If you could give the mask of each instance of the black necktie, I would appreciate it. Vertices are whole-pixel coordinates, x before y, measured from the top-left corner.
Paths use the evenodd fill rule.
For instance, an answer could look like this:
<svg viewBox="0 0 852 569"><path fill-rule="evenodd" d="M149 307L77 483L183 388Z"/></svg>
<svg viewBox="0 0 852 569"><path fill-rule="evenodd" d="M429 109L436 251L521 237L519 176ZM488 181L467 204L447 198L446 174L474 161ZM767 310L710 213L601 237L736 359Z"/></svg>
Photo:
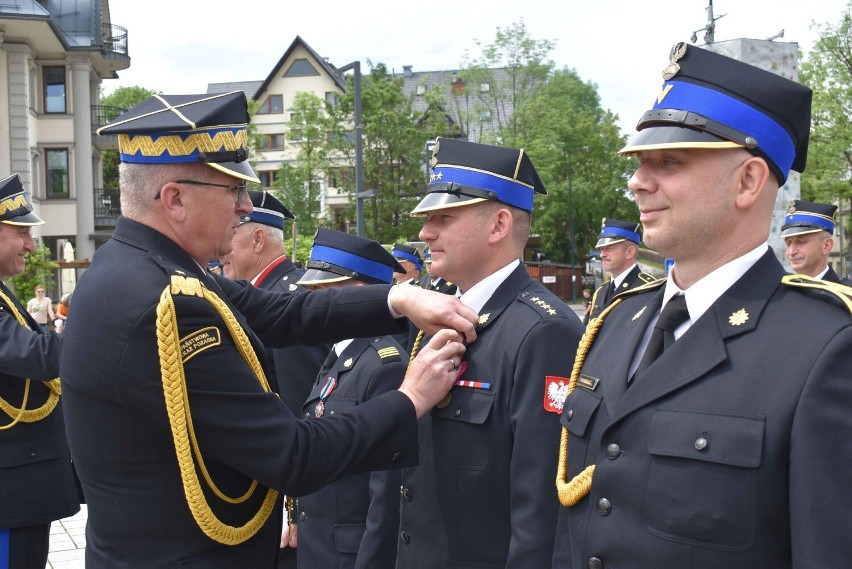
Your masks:
<svg viewBox="0 0 852 569"><path fill-rule="evenodd" d="M331 368L338 359L338 355L335 348L333 346L328 355L322 364L319 373L320 376L324 376ZM319 379L323 379L322 377Z"/></svg>
<svg viewBox="0 0 852 569"><path fill-rule="evenodd" d="M646 349L641 361L634 374L634 378L643 372L667 349L675 342L674 332L678 327L689 319L689 314L684 295L678 294L669 300L663 309L655 325Z"/></svg>
<svg viewBox="0 0 852 569"><path fill-rule="evenodd" d="M613 278L608 282L604 292L604 298L601 305L601 308L604 308L608 306L614 295L615 286Z"/></svg>

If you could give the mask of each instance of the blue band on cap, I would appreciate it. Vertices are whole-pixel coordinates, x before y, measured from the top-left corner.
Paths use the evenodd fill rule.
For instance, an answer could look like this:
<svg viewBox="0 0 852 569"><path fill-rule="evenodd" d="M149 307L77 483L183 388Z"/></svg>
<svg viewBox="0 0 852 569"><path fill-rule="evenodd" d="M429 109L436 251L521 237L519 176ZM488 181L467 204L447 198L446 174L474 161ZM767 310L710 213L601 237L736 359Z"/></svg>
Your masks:
<svg viewBox="0 0 852 569"><path fill-rule="evenodd" d="M243 217L249 221L269 225L278 229L283 229L285 219L281 214L277 215L263 211L256 207L251 214L245 216Z"/></svg>
<svg viewBox="0 0 852 569"><path fill-rule="evenodd" d="M664 84L663 91L671 84L672 87L662 101L656 100L654 108L672 108L696 113L735 129L756 139L759 147L785 175L790 169L796 154L795 144L790 135L779 123L751 106L718 91L690 83L678 81L671 81Z"/></svg>
<svg viewBox="0 0 852 569"><path fill-rule="evenodd" d="M608 226L603 230L599 236L601 238L608 237L613 235L624 238L628 239L637 243L641 243L641 238L639 234L628 230L616 227Z"/></svg>
<svg viewBox="0 0 852 569"><path fill-rule="evenodd" d="M422 269L422 260L415 255L396 249L392 250L392 255L395 257L410 261L416 265L418 269Z"/></svg>
<svg viewBox="0 0 852 569"><path fill-rule="evenodd" d="M390 283L393 276L393 269L387 265L370 260L348 252L320 245L314 245L311 251L310 259L316 261L324 261L364 275L368 276L386 283Z"/></svg>
<svg viewBox="0 0 852 569"><path fill-rule="evenodd" d="M9 565L10 547L10 529L0 529L0 569L8 569Z"/></svg>
<svg viewBox="0 0 852 569"><path fill-rule="evenodd" d="M498 200L531 213L533 207L534 189L519 182L485 172L465 169L445 165L434 168L435 182L448 183L454 182L459 184L492 191L496 194Z"/></svg>
<svg viewBox="0 0 852 569"><path fill-rule="evenodd" d="M798 213L785 216L784 226L796 223L805 223L819 227L820 227L833 234L835 229L835 224L832 222L822 217L804 214L802 213Z"/></svg>

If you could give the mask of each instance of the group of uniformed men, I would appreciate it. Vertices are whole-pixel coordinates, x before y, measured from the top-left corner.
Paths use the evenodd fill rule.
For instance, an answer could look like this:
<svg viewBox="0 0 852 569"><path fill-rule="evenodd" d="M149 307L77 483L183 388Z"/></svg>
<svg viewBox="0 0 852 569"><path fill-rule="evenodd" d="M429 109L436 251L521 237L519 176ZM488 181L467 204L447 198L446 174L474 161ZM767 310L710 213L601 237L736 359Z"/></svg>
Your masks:
<svg viewBox="0 0 852 569"><path fill-rule="evenodd" d="M415 208L431 258L427 287L389 285L417 281L421 252L402 243L389 252L373 241L321 228L303 274L284 255L281 229L290 212L270 194L245 190L256 178L247 161L245 95L154 96L100 131L119 137L122 214L112 239L100 249L75 290L74 323L61 342L35 325L6 286L0 282L0 408L10 419L0 430L0 568L44 567L50 523L78 509L77 472L88 507L86 567L285 567L470 568L845 567L852 554L845 532L852 524L852 447L842 443L852 424L852 291L821 264L835 228L835 208L799 200L791 205L782 231L796 275L787 275L766 244L776 192L792 169L805 170L812 92L800 84L682 42L670 52L662 90L621 153L639 158L629 186L639 208L639 223L605 220L598 245L612 280L596 292L586 329L565 304L527 274L522 261L535 195L547 192L525 151L442 138L436 143L427 194ZM30 226L40 223L18 178L0 181L0 281L23 271L23 254L34 249ZM653 280L639 271L634 259L641 239L675 263L667 279ZM444 278L458 288L452 295L432 291ZM212 260L221 261L226 277L206 270ZM284 493L290 522L282 524Z"/></svg>

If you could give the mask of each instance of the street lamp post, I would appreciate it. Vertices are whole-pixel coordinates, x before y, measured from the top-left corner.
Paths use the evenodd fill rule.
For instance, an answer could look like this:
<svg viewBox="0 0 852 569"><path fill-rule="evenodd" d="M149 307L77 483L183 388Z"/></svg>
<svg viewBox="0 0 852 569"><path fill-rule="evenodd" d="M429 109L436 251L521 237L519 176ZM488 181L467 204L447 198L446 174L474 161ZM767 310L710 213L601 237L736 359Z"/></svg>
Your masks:
<svg viewBox="0 0 852 569"><path fill-rule="evenodd" d="M362 111L361 88L361 74L360 61L355 61L336 69L341 74L354 69L354 106L355 150L355 184L357 236L365 237L365 225L363 204L364 192L363 152L362 145Z"/></svg>

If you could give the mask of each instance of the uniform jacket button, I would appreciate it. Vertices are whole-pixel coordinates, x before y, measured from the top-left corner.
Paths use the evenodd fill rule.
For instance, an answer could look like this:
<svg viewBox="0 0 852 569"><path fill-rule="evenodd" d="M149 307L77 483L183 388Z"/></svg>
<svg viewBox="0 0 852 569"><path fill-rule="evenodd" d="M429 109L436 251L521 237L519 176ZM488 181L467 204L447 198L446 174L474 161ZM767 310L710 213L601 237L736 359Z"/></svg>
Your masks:
<svg viewBox="0 0 852 569"><path fill-rule="evenodd" d="M410 489L406 488L404 488L402 492L402 494L403 498L407 501L411 501L412 499L412 493Z"/></svg>
<svg viewBox="0 0 852 569"><path fill-rule="evenodd" d="M611 511L611 504L609 500L605 498L601 498L597 503L597 510L600 515L604 516L608 515Z"/></svg>
<svg viewBox="0 0 852 569"><path fill-rule="evenodd" d="M457 408L454 413L455 418L456 417L459 417L461 414L461 409L459 408Z"/></svg>
<svg viewBox="0 0 852 569"><path fill-rule="evenodd" d="M615 443L612 443L607 446L606 451L606 455L608 459L613 460L617 459L621 455L621 450L619 445Z"/></svg>
<svg viewBox="0 0 852 569"><path fill-rule="evenodd" d="M602 560L596 557L590 557L588 560L588 569L604 569L604 566Z"/></svg>
<svg viewBox="0 0 852 569"><path fill-rule="evenodd" d="M406 531L402 531L400 535L402 541L406 544L410 542L410 536Z"/></svg>
<svg viewBox="0 0 852 569"><path fill-rule="evenodd" d="M569 422L572 418L574 413L574 410L573 409L569 409L566 413L566 418Z"/></svg>
<svg viewBox="0 0 852 569"><path fill-rule="evenodd" d="M300 521L304 521L306 518L306 514L303 510L299 515L299 517Z"/></svg>
<svg viewBox="0 0 852 569"><path fill-rule="evenodd" d="M395 451L392 457L392 462L398 462L400 459L402 455L402 453L398 451Z"/></svg>
<svg viewBox="0 0 852 569"><path fill-rule="evenodd" d="M705 449L708 445L708 443L707 439L703 437L699 437L695 442L694 445L695 449L701 451Z"/></svg>

